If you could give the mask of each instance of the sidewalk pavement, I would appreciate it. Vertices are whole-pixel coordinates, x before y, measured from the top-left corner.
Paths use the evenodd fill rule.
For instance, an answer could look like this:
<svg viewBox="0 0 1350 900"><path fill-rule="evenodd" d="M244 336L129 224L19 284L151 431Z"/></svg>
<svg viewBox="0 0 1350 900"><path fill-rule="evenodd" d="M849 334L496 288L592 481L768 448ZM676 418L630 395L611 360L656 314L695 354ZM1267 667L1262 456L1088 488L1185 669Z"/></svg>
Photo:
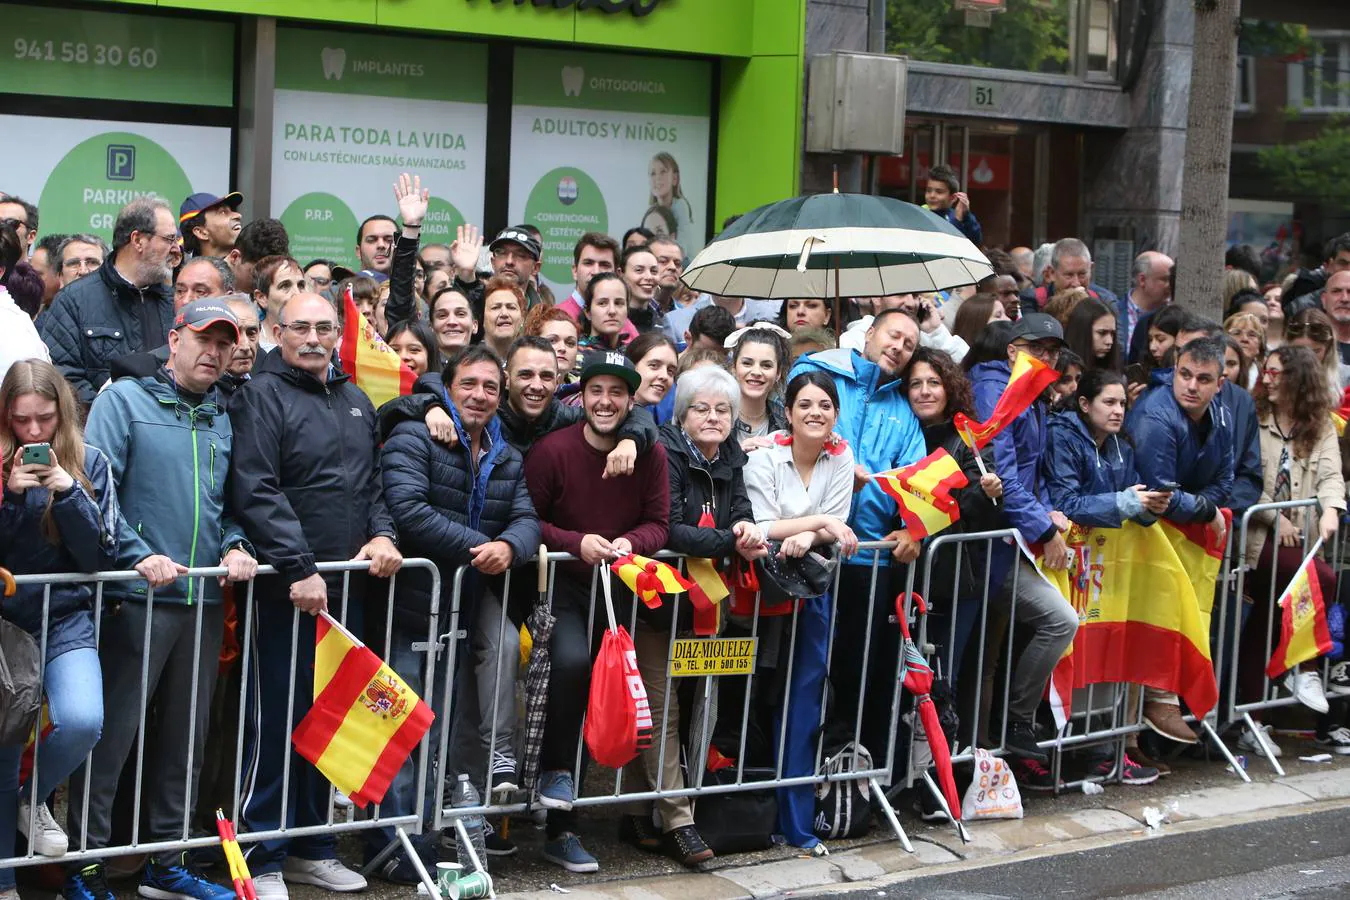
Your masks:
<svg viewBox="0 0 1350 900"><path fill-rule="evenodd" d="M1052 799L1032 796L1026 819L969 823L971 842L964 845L950 825L920 825L911 817L901 817L916 852L906 853L892 835L874 829L872 835L883 840L817 858L797 856L741 866L735 858L715 870L574 884L565 890L578 900L739 900L827 890L836 886L963 863L979 866L1001 857L1082 839L1126 839L1151 833L1165 833L1169 826L1220 819L1256 812L1350 801L1350 758L1339 757L1319 766L1292 764L1284 758L1289 777L1266 781L1260 779L1244 785L1228 774L1230 781L1196 790L1146 791L1118 786L1108 787L1107 794L1090 798L1068 794ZM503 900L557 900L558 891L538 891L497 894ZM1105 805L1096 808L1062 809L1075 798L1105 800ZM1264 761L1254 760L1252 766L1265 768Z"/></svg>

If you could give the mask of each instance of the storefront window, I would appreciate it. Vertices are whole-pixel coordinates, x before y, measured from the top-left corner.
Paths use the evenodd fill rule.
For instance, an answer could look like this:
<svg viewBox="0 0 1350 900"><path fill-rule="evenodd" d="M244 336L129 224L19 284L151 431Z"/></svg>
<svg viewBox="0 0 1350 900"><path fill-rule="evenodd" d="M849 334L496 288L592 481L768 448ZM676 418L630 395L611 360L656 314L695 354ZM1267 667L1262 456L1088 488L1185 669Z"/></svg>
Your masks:
<svg viewBox="0 0 1350 900"><path fill-rule="evenodd" d="M970 65L1029 72L1067 74L1074 70L1072 51L1079 11L1087 5L1083 0L1005 0L1002 11L986 12L1000 3L964 3L959 0L889 0L887 22L887 48L890 53L906 55L917 60Z"/></svg>

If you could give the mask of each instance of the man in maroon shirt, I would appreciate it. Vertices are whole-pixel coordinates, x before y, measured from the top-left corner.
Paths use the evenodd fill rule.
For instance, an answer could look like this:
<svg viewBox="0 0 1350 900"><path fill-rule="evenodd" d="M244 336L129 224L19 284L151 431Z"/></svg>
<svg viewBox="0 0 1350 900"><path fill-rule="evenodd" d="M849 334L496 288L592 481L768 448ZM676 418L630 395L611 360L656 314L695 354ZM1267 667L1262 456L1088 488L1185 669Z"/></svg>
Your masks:
<svg viewBox="0 0 1350 900"><path fill-rule="evenodd" d="M629 553L651 556L663 547L668 536L669 488L666 453L659 443L637 459L632 476L605 478L606 457L616 444L618 430L629 413L641 378L624 353L598 352L585 359L580 379L584 421L551 433L537 442L526 460L526 481L540 520L543 541L552 550L564 550L582 561L559 566L554 582L553 611L557 619L551 643L552 675L540 764L539 803L550 810L544 857L574 872L596 871L599 863L580 845L571 808L575 793L572 769L588 695L592 661L607 623L602 602L591 604L592 568ZM669 842L683 862L698 862L713 855L694 830L691 817L676 816ZM631 616L632 594L616 584L616 618L626 624ZM689 804L681 799L685 815Z"/></svg>

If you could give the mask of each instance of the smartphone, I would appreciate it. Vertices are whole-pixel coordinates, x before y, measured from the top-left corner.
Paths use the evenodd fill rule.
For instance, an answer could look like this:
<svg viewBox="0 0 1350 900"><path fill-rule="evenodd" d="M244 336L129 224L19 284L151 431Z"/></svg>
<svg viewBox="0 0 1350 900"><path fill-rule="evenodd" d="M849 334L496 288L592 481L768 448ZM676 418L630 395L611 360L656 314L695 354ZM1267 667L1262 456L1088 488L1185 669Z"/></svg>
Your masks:
<svg viewBox="0 0 1350 900"><path fill-rule="evenodd" d="M1178 483L1171 481L1164 481L1148 487L1147 490L1153 492L1163 492L1168 493L1177 491L1181 487Z"/></svg>
<svg viewBox="0 0 1350 900"><path fill-rule="evenodd" d="M1147 372L1142 364L1135 363L1126 367L1125 374L1128 383L1134 384L1141 383L1146 383L1148 378Z"/></svg>
<svg viewBox="0 0 1350 900"><path fill-rule="evenodd" d="M36 465L51 466L51 449L49 443L37 443L23 445L21 465Z"/></svg>

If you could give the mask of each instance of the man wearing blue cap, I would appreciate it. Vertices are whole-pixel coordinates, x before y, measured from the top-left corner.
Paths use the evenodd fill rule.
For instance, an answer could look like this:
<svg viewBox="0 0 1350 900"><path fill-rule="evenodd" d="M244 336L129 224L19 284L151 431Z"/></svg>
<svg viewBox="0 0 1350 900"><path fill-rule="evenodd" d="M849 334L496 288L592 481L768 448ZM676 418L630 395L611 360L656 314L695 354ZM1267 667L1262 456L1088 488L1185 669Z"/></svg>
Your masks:
<svg viewBox="0 0 1350 900"><path fill-rule="evenodd" d="M180 206L179 223L185 253L191 256L204 256L228 258L234 252L236 239L242 228L242 214L238 211L244 197L239 192L231 192L222 197L206 192L200 192L188 196Z"/></svg>

